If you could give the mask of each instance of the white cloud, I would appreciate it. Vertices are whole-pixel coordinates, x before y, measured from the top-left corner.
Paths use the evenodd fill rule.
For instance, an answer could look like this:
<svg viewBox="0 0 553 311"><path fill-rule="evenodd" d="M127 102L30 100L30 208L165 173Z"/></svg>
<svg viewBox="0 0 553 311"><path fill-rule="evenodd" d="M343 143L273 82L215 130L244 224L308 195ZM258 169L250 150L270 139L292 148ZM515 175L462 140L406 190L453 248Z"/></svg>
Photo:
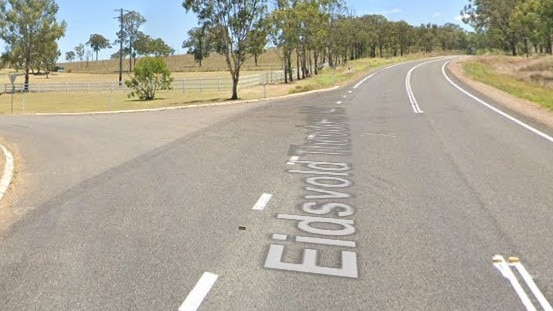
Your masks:
<svg viewBox="0 0 553 311"><path fill-rule="evenodd" d="M381 15L388 15L401 13L403 11L399 8L394 8L394 9L382 11L376 13L376 14Z"/></svg>
<svg viewBox="0 0 553 311"><path fill-rule="evenodd" d="M470 18L470 15L468 14L464 14L466 15L460 15L456 17L455 16L455 20L460 22L461 21L465 18L468 18L466 19Z"/></svg>

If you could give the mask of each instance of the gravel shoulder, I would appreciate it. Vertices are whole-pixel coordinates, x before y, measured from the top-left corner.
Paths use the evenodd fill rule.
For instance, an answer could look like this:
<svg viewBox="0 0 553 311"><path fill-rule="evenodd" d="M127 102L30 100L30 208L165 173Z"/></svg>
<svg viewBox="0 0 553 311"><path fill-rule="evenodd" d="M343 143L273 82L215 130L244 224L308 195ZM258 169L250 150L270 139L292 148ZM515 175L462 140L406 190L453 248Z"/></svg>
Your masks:
<svg viewBox="0 0 553 311"><path fill-rule="evenodd" d="M469 79L468 77L464 75L463 67L463 61L459 61L450 63L448 69L458 80L472 88L478 92L485 94L499 104L507 108L551 129L553 129L553 112L543 108L532 102L527 100L518 98L495 88L480 82Z"/></svg>

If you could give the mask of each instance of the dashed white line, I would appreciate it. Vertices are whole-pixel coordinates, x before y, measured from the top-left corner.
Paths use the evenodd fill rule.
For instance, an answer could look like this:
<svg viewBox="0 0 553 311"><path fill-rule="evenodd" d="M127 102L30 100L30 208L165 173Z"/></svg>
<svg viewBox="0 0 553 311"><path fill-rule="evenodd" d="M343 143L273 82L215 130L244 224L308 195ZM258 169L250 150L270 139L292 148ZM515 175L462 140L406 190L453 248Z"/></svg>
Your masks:
<svg viewBox="0 0 553 311"><path fill-rule="evenodd" d="M513 117L491 105L462 88L451 80L447 74L445 70L446 66L451 62L446 62L442 67L442 72L447 81L453 86L461 92L484 106L489 109L509 120L545 139L552 143L553 143L553 137L550 136L523 122L518 119Z"/></svg>
<svg viewBox="0 0 553 311"><path fill-rule="evenodd" d="M267 193L263 193L252 209L255 210L261 211L265 209L268 203L272 198L272 195Z"/></svg>
<svg viewBox="0 0 553 311"><path fill-rule="evenodd" d="M209 272L205 272L179 308L178 311L196 311L200 306L218 278L218 275Z"/></svg>
<svg viewBox="0 0 553 311"><path fill-rule="evenodd" d="M358 88L364 83L368 80L372 78L376 73L373 73L362 80L353 87L353 89L357 89Z"/></svg>
<svg viewBox="0 0 553 311"><path fill-rule="evenodd" d="M338 101L337 104L337 105L341 105L342 103L342 101Z"/></svg>

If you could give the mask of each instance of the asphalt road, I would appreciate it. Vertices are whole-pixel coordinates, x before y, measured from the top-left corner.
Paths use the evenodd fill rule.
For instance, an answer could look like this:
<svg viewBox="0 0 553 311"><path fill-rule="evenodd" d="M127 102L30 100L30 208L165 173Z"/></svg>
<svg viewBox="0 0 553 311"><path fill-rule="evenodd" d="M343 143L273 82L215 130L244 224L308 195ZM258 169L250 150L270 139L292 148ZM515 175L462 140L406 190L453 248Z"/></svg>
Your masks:
<svg viewBox="0 0 553 311"><path fill-rule="evenodd" d="M175 111L90 116L0 117L0 131L5 138L16 144L23 161L18 176L12 216L0 234L0 310L344 310L532 310L498 268L514 272L533 306L540 306L516 266L491 261L494 255L518 256L547 301L553 301L553 193L550 186L553 179L553 131L530 123L542 136L502 116L453 87L442 74L444 59L431 62L414 62L383 69L361 83L336 90L267 102Z"/></svg>

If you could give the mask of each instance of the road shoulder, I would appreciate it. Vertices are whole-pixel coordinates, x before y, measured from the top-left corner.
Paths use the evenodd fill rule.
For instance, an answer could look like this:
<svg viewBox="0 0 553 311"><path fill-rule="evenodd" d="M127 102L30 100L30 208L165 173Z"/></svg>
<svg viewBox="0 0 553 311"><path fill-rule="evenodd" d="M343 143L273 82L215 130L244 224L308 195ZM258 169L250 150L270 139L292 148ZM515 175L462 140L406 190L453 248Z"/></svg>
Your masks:
<svg viewBox="0 0 553 311"><path fill-rule="evenodd" d="M510 110L529 118L536 122L553 130L553 113L545 109L530 101L513 96L505 92L480 82L472 80L464 74L462 61L456 61L448 64L448 70L457 79L474 90L487 96L499 104Z"/></svg>

